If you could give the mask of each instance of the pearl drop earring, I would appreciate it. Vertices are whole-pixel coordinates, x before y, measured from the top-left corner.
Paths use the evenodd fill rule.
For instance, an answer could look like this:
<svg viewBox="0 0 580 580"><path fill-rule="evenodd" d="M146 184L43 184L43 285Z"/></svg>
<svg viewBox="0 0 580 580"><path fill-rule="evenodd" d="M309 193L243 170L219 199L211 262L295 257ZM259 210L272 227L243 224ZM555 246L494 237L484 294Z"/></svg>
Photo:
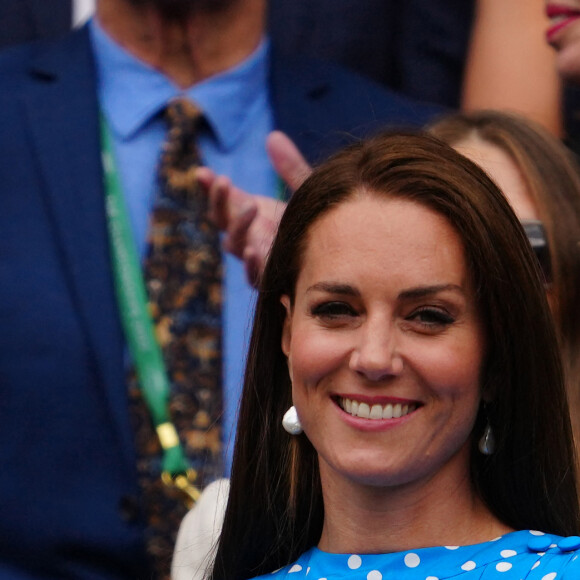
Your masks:
<svg viewBox="0 0 580 580"><path fill-rule="evenodd" d="M488 456L493 454L495 450L495 440L492 429L489 423L487 423L483 434L479 441L478 447L481 453Z"/></svg>
<svg viewBox="0 0 580 580"><path fill-rule="evenodd" d="M282 420L283 427L289 434L293 435L297 435L303 432L302 427L295 407L291 406L285 414Z"/></svg>

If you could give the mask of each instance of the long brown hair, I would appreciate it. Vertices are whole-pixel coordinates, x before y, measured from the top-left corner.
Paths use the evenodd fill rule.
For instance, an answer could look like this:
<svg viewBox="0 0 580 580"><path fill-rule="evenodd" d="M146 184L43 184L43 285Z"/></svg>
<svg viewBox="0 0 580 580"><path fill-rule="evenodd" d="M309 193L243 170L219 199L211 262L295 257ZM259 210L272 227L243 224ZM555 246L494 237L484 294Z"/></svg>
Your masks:
<svg viewBox="0 0 580 580"><path fill-rule="evenodd" d="M537 124L516 115L495 111L452 114L438 121L430 128L430 132L452 146L463 140L475 137L496 146L510 157L518 168L531 198L536 206L545 230L549 248L552 280L550 291L552 310L561 347L571 414L571 419L576 442L580 446L580 178L580 170L573 154L558 140Z"/></svg>
<svg viewBox="0 0 580 580"><path fill-rule="evenodd" d="M482 389L492 400L485 412L496 434L497 450L492 456L484 456L477 451L477 440L484 429L485 415L480 410L472 439L471 462L472 484L489 508L502 522L516 529L530 528L568 535L578 530L578 504L573 466L574 458L558 347L537 264L521 226L499 190L480 169L434 137L414 134L391 134L360 143L340 153L314 171L290 201L280 225L261 284L248 360L235 449L229 500L212 576L214 580L244 579L285 566L319 541L324 514L316 452L304 434L294 437L283 431L280 419L291 404L291 386L281 340L285 312L279 298L286 293L292 300L310 228L330 209L363 190L370 195L412 199L445 216L463 240L467 263L474 280L479 308L486 325L487 354L482 371Z"/></svg>

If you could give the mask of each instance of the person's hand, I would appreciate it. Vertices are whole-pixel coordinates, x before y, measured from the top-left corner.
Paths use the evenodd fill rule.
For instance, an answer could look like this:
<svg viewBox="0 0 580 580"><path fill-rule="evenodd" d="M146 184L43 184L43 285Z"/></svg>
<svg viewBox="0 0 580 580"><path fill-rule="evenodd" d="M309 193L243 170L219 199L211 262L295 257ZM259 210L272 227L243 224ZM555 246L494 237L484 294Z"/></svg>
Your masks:
<svg viewBox="0 0 580 580"><path fill-rule="evenodd" d="M286 204L271 198L248 193L234 186L227 177L217 175L207 167L198 168L198 179L203 188L207 191L209 199L209 216L219 229L225 232L224 249L241 259L244 263L247 278L252 285L257 286L265 265L267 255L277 230L278 225ZM291 140L281 131L273 131L267 139L266 148L273 166L280 177L289 187L293 193L311 172L311 168Z"/></svg>
<svg viewBox="0 0 580 580"><path fill-rule="evenodd" d="M247 278L252 285L256 286L263 271L267 255L276 232L280 219L286 204L268 197L250 194L234 186L227 177L217 175L208 168L198 168L198 179L203 188L207 191L209 199L209 217L225 235L223 242L225 250L240 258L244 263Z"/></svg>

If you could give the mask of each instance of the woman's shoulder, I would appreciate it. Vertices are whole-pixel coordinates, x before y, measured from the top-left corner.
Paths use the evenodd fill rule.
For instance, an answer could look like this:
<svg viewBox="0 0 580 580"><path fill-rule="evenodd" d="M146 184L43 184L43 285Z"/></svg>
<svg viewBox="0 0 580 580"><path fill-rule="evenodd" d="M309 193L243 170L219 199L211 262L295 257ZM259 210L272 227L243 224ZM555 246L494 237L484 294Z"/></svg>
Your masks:
<svg viewBox="0 0 580 580"><path fill-rule="evenodd" d="M464 580L486 579L508 580L512 578L532 580L580 580L580 537L574 536L566 538L534 531L525 530L510 533L491 541L475 545L432 547L387 554L331 554L313 548L306 552L295 562L275 572L259 577L260 580L290 577L294 580L324 578L331 580L352 577L380 580L393 577L409 580L442 580L448 578Z"/></svg>
<svg viewBox="0 0 580 580"><path fill-rule="evenodd" d="M580 579L580 536L563 537L554 535L531 532L531 534L538 534L528 541L528 551L532 557L533 562L526 577L527 580L573 580Z"/></svg>

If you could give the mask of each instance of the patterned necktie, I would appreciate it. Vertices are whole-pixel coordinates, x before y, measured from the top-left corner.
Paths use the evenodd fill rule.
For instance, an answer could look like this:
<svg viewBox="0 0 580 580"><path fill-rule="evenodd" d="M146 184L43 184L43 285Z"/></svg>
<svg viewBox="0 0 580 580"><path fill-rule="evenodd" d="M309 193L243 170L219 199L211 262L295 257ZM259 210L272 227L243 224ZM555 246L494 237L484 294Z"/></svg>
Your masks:
<svg viewBox="0 0 580 580"><path fill-rule="evenodd" d="M222 413L221 296L222 267L218 231L207 218L207 198L197 185L196 172L200 160L195 141L203 117L193 103L183 99L175 99L167 107L168 134L161 153L159 169L159 193L152 211L147 252L144 264L144 275L149 297L149 306L171 384L170 414L191 465L197 473L196 486L201 488L223 474L220 421ZM153 559L159 578L168 578L172 552L178 527L187 510L180 494L161 482L161 449L148 411L142 401L137 385L133 379L130 389L136 432L139 478L143 493L143 505L148 519L147 548Z"/></svg>

